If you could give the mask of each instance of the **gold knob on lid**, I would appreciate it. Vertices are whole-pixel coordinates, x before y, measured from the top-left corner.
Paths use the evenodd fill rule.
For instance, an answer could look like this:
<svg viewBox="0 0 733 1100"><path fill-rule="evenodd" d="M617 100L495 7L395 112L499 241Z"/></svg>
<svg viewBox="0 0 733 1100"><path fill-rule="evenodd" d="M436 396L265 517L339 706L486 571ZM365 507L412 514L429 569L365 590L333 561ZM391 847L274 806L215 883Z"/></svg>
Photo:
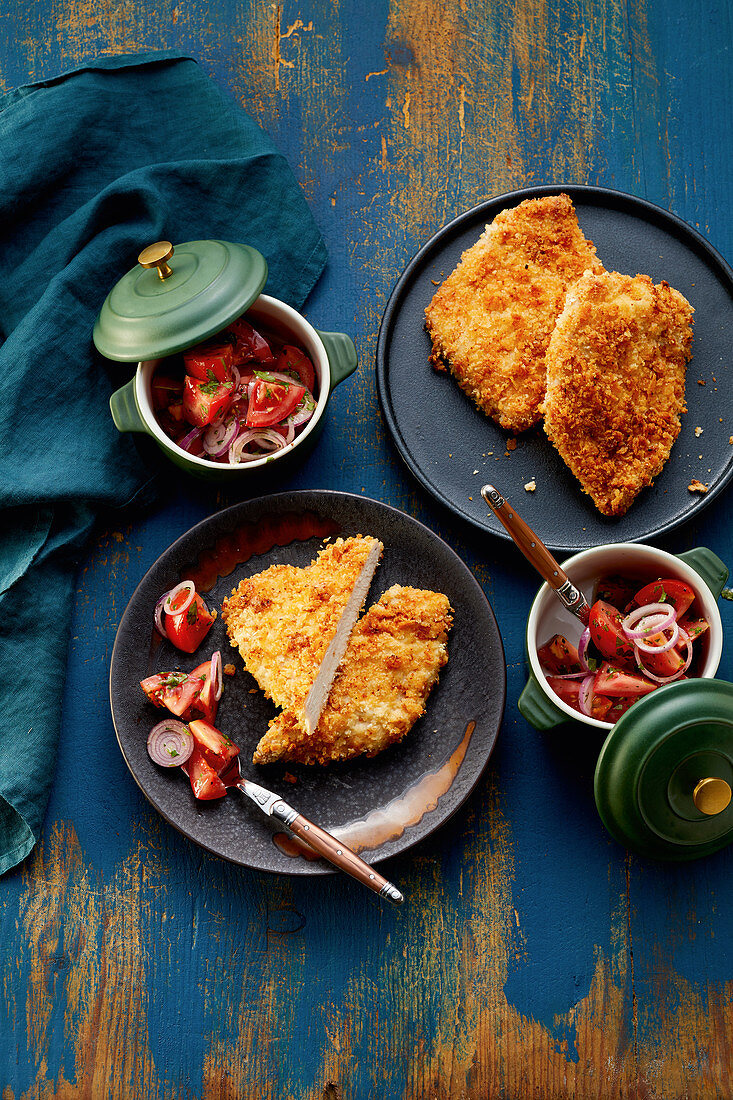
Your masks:
<svg viewBox="0 0 733 1100"><path fill-rule="evenodd" d="M138 256L138 261L140 265L146 268L157 267L159 277L163 280L169 277L173 272L167 261L172 258L174 250L172 244L167 241L160 241L146 247Z"/></svg>
<svg viewBox="0 0 733 1100"><path fill-rule="evenodd" d="M728 807L733 793L730 786L724 779L709 777L700 780L694 788L693 797L694 804L699 811L707 815L712 816L720 813Z"/></svg>

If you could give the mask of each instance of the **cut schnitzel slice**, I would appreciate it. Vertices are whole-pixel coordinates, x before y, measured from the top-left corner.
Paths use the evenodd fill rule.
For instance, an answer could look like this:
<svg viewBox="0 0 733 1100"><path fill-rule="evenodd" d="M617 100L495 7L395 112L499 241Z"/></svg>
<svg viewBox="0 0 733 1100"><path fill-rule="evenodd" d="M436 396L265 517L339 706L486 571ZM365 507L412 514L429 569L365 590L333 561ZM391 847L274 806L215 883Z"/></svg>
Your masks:
<svg viewBox="0 0 733 1100"><path fill-rule="evenodd" d="M278 564L243 581L222 606L222 613L232 645L238 648L246 666L267 696L279 706L290 710L309 734L315 727L363 603L384 546L377 539L360 535L346 540L340 538L320 551L316 559L306 568Z"/></svg>
<svg viewBox="0 0 733 1100"><path fill-rule="evenodd" d="M464 252L458 266L437 290L425 312L427 328L432 340L431 362L438 368L448 367L463 390L480 409L504 427L519 433L539 422L545 393L545 353L557 318L563 307L567 290L586 270L604 271L593 244L584 238L571 200L565 193L523 201L517 207L501 211L475 244Z"/></svg>
<svg viewBox="0 0 733 1100"><path fill-rule="evenodd" d="M328 700L313 735L309 737L292 713L286 712L274 717L257 747L252 760L259 764L287 761L308 764L325 764L362 755L371 757L404 737L424 711L427 698L448 658L447 637L452 622L450 602L444 594L395 585L385 592L355 626Z"/></svg>
<svg viewBox="0 0 733 1100"><path fill-rule="evenodd" d="M680 414L685 412L685 376L692 338L692 307L684 297L665 282L655 286L647 275L627 276L615 272L585 273L570 291L547 352L547 392L545 404L545 431L568 466L604 516L624 515L637 494L661 472L680 430Z"/></svg>

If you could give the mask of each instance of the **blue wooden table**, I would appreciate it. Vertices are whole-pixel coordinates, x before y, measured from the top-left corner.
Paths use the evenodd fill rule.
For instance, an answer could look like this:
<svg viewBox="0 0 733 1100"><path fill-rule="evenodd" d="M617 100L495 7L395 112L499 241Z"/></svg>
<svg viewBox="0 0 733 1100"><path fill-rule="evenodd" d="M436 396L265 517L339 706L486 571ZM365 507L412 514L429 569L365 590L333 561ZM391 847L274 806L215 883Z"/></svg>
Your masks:
<svg viewBox="0 0 733 1100"><path fill-rule="evenodd" d="M192 524L238 498L190 482L170 468L168 500L149 513L105 521L79 570L57 774L42 841L23 867L0 880L0 1083L3 1099L62 1097L239 1097L347 1100L414 1098L718 1098L733 1096L733 849L686 867L655 864L625 853L605 832L592 803L592 775L599 743L591 737L537 735L519 716L515 703L525 679L522 630L538 582L505 543L478 535L432 503L405 472L386 435L377 404L373 364L379 320L395 280L416 249L447 220L485 198L534 183L591 183L628 191L666 207L696 227L730 260L733 256L731 199L732 7L721 0L509 0L394 0L390 3L203 0L56 5L13 5L0 26L0 85L6 88L56 73L94 55L163 46L186 50L270 132L294 168L329 246L330 262L305 311L317 327L354 333L362 362L357 375L336 390L323 440L286 488L339 488L381 499L419 518L444 537L474 571L498 616L508 662L508 705L496 751L476 792L446 827L386 868L410 899L401 911L382 907L344 876L292 879L245 871L205 854L162 821L140 793L117 750L107 700L109 660L118 621L139 579L162 550ZM705 544L733 565L731 493L661 544L674 551ZM731 645L726 644L719 675L733 680ZM722 609L725 628L733 627L730 604Z"/></svg>

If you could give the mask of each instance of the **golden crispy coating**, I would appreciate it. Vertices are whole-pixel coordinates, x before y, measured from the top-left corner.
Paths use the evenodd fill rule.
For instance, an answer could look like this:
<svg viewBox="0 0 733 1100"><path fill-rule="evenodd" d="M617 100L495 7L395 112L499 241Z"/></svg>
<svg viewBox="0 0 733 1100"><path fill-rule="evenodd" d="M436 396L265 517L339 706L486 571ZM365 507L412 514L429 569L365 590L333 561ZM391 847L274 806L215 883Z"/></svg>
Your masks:
<svg viewBox="0 0 733 1100"><path fill-rule="evenodd" d="M579 227L572 202L566 194L526 200L514 208L501 211L475 244L464 253L457 267L438 289L426 311L426 324L433 343L431 362L437 367L448 366L460 386L478 407L503 427L519 433L539 422L545 391L545 354L555 322L563 307L566 291L587 268L600 273L603 269L592 243L586 240Z"/></svg>
<svg viewBox="0 0 733 1100"><path fill-rule="evenodd" d="M247 668L263 690L277 705L291 710L305 726L314 727L348 641L348 636L361 609L382 550L382 544L374 538L358 536L344 540L340 538L322 550L309 567L299 568L289 565L275 565L261 573L245 579L223 604L222 613L232 646L237 647ZM311 705L314 691L319 697L314 711Z"/></svg>
<svg viewBox="0 0 733 1100"><path fill-rule="evenodd" d="M314 733L309 738L291 713L286 712L273 719L256 749L253 759L256 764L289 761L307 764L324 764L363 755L371 757L404 737L424 711L428 695L447 659L447 636L452 622L450 602L443 594L395 585L372 606L355 627L328 700Z"/></svg>
<svg viewBox="0 0 733 1100"><path fill-rule="evenodd" d="M614 272L597 275L587 272L570 291L547 352L548 379L545 406L545 432L601 512L607 516L623 515L641 489L649 485L661 470L680 431L680 414L685 411L685 373L692 337L692 307L682 295L664 282L655 287L646 274L633 278Z"/></svg>

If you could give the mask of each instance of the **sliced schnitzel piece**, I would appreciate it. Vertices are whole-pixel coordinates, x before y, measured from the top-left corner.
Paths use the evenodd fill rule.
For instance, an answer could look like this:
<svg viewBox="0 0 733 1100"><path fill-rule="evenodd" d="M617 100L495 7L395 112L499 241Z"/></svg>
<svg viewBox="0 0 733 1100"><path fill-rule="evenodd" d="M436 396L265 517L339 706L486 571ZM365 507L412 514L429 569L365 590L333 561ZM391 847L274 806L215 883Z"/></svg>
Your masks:
<svg viewBox="0 0 733 1100"><path fill-rule="evenodd" d="M547 353L547 394L545 404L545 431L568 466L604 516L623 515L642 488L651 484L666 462L680 430L680 414L685 412L685 372L691 352L693 308L683 296L664 282L655 286L646 274L632 278L615 272L585 273L568 294L564 310L558 319Z"/></svg>
<svg viewBox="0 0 733 1100"><path fill-rule="evenodd" d="M244 580L223 604L222 613L232 646L238 648L246 666L267 696L279 706L290 710L308 733L314 729L331 687L331 683L348 644L349 636L363 605L383 548L378 539L360 536L344 539L340 538L320 551L316 559L306 569L279 564Z"/></svg>
<svg viewBox="0 0 733 1100"><path fill-rule="evenodd" d="M395 585L385 592L353 628L345 655L314 733L309 737L292 713L284 712L273 719L255 751L253 761L259 764L287 761L308 764L325 764L362 755L371 757L404 737L424 711L427 698L448 658L447 637L452 621L450 602L444 594Z"/></svg>
<svg viewBox="0 0 733 1100"><path fill-rule="evenodd" d="M438 368L448 367L463 390L481 410L508 430L522 432L540 421L546 381L545 354L556 320L563 308L567 289L587 270L604 271L593 244L583 237L572 202L566 193L524 201L516 207L501 211L475 244L464 252L458 266L437 290L425 312L427 329L432 339L431 363Z"/></svg>

